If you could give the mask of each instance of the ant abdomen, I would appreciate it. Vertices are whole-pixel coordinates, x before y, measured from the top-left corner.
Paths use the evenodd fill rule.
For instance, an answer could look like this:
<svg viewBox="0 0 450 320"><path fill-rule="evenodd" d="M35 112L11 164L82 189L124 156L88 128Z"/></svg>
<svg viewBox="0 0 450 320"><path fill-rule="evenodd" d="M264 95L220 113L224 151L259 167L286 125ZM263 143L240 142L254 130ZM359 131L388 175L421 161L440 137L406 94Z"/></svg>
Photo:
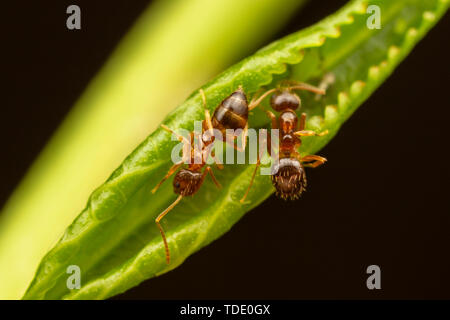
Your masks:
<svg viewBox="0 0 450 320"><path fill-rule="evenodd" d="M271 177L273 186L274 186L276 191L276 195L285 200L294 200L300 197L301 193L306 189L307 183L306 176L304 168L298 160L293 158L281 158L279 163L273 166L273 173Z"/></svg>
<svg viewBox="0 0 450 320"><path fill-rule="evenodd" d="M290 90L282 90L284 91L274 93L271 97L270 101L271 105L274 110L279 112L287 109L296 110L300 105L300 99L298 95L289 91Z"/></svg>
<svg viewBox="0 0 450 320"><path fill-rule="evenodd" d="M201 185L203 180L202 173L200 172L191 171L186 169L181 169L175 176L173 182L174 193L184 196L190 196L196 193L199 189Z"/></svg>
<svg viewBox="0 0 450 320"><path fill-rule="evenodd" d="M235 130L240 129L244 129L247 123L248 119L248 107L247 98L241 87L239 88L228 97L222 101L220 105L216 109L212 117L212 126L222 132L224 139L226 135L226 129L231 129Z"/></svg>

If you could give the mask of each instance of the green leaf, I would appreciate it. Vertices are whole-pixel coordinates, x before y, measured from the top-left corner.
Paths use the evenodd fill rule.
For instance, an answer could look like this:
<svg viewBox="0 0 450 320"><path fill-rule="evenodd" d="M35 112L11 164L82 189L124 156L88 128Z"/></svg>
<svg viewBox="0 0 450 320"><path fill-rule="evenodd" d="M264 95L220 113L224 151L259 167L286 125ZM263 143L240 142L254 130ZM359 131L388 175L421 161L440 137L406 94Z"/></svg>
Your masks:
<svg viewBox="0 0 450 320"><path fill-rule="evenodd" d="M257 48L293 15L305 0L285 0L280 8L279 0L156 0L142 14L76 103L64 122L46 146L8 202L0 215L0 299L19 299L24 293L32 279L41 260L83 208L91 192L106 180L111 173L136 146L155 129L168 113L184 100L187 94L221 71ZM209 13L198 20L198 14L203 11ZM275 9L277 13L277 19L271 19Z"/></svg>
<svg viewBox="0 0 450 320"><path fill-rule="evenodd" d="M242 205L238 202L249 183L254 165L227 165L224 170L215 173L223 188L219 193L208 179L199 192L190 199L184 199L165 219L163 223L171 250L172 263L166 266L163 244L154 221L155 217L175 199L170 182L165 184L154 196L150 192L171 165L170 156L172 147L176 144L164 130L157 129L133 151L107 181L92 194L86 207L67 230L62 238L43 260L24 298L29 299L103 299L122 292L144 280L166 272L182 263L187 257L223 234L249 210L260 203L273 192L269 177L258 175L248 198L249 203ZM417 0L369 1L356 0L351 2L337 13L311 27L275 42L229 69L203 87L208 100L208 108L212 111L221 100L241 85L250 96L262 87L274 87L281 79L294 79L317 84L325 74L332 73L336 78L324 98L318 100L311 94L302 94L302 110L308 114L307 128L330 131L330 135L305 139L301 152L305 154L317 153L336 133L341 125L388 76L417 43L448 9L448 1L439 0L421 1ZM164 123L174 129L193 129L193 120L203 120L201 97L196 90L190 97L166 118ZM66 286L68 265L79 265L82 273L82 288L69 291ZM381 29L368 29L366 9L369 4L379 5L381 12ZM255 111L249 120L250 126L256 128L267 127L268 122L261 111Z"/></svg>

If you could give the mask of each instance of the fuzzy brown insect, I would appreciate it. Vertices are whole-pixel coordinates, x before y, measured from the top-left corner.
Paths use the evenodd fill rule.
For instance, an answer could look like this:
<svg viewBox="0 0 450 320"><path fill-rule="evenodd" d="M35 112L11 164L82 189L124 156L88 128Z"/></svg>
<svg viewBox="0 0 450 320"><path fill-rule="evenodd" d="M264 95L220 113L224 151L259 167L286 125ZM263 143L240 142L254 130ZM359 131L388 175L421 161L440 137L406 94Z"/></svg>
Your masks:
<svg viewBox="0 0 450 320"><path fill-rule="evenodd" d="M213 130L216 129L223 133L223 138L226 143L232 143L235 148L234 141L238 136L227 137L226 129L243 130L243 145L245 149L245 138L248 126L247 124L249 105L248 107L247 99L242 87L240 87L220 103L214 112L212 118L206 106L206 98L202 89L200 91L205 109L205 118L202 123L202 133L197 133L191 132L188 139L176 133L165 125L160 125L163 129L177 136L178 140L183 143L183 154L182 159L171 167L165 176L155 187L152 191L152 194L156 192L163 182L176 172L173 182L173 187L174 193L179 195L175 201L158 216L155 220L164 243L167 263L170 264L170 252L165 233L160 223L161 219L177 205L181 201L183 197L192 196L198 191L203 183L206 176L209 173L213 181L219 189L221 187L214 175L212 169L207 163L208 157L212 156L218 168L222 169L222 165L215 157L214 152L210 152L214 139ZM200 148L194 148L195 138L200 145ZM187 163L187 167L181 168L185 163ZM194 161L199 158L201 161Z"/></svg>
<svg viewBox="0 0 450 320"><path fill-rule="evenodd" d="M292 82L289 87L271 89L262 94L256 101L252 101L249 110L253 109L261 103L267 96L272 95L270 99L270 104L273 110L279 112L278 117L270 111L265 112L271 120L271 129L279 129L279 150L273 150L270 141L267 146L267 151L271 156L273 151L278 152L279 160L272 168L271 180L276 191L276 195L285 200L294 200L298 198L306 188L307 182L304 167L316 167L326 162L326 158L316 155L308 155L301 158L298 148L302 145L301 137L306 136L321 136L327 134L328 130L320 133L309 130L305 130L306 118L306 114L302 113L299 121L295 110L300 109L301 102L300 97L293 91L298 90L305 90L320 94L325 94L325 90L304 83ZM257 170L260 165L260 161L262 150L260 150L255 168L248 188L240 202L244 202L253 183Z"/></svg>

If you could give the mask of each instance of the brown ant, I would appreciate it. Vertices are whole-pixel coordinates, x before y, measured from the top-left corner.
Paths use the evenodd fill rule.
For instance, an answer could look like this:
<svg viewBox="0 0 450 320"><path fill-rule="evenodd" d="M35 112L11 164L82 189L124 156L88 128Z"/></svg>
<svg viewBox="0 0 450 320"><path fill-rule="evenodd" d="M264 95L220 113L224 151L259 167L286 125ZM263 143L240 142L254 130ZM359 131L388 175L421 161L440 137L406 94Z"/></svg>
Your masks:
<svg viewBox="0 0 450 320"><path fill-rule="evenodd" d="M164 231L160 223L161 219L177 205L183 197L194 195L200 188L208 172L218 188L222 188L216 179L210 166L206 163L209 156L213 157L215 163L219 169L223 168L222 164L218 162L213 152L210 152L210 148L214 142L215 136L211 135L214 129L218 129L221 133L226 133L226 129L243 130L243 144L244 146L247 129L248 111L249 109L246 96L241 86L237 90L221 102L214 112L212 118L206 106L206 98L203 90L200 90L205 110L205 118L202 123L202 133L197 133L197 138L201 146L201 150L192 147L194 143L195 133L190 132L190 141L186 138L176 133L165 125L161 125L162 128L171 133L176 135L179 141L183 143L183 152L182 159L171 167L164 178L160 181L152 191L154 194L161 184L166 180L185 163L189 163L186 168L181 168L176 174L173 181L174 192L178 195L177 199L156 218L155 221L161 234L164 243L167 263L170 264L170 252ZM229 140L226 134L222 136L224 141L230 143L230 139ZM200 163L195 163L194 159L201 159ZM234 147L234 138L238 137L235 134L232 141ZM208 132L209 136L204 134Z"/></svg>
<svg viewBox="0 0 450 320"><path fill-rule="evenodd" d="M257 106L268 96L272 94L270 101L270 105L275 111L280 112L278 118L270 111L265 112L271 120L271 128L280 130L279 139L279 162L273 166L271 179L272 183L276 190L276 195L285 200L289 199L293 200L297 199L306 188L307 182L304 167L316 167L321 165L326 162L326 158L316 155L309 155L302 157L297 150L301 145L301 137L306 136L322 136L328 133L327 130L321 133L317 133L311 130L305 130L306 118L306 114L302 113L299 122L295 110L299 108L301 104L301 100L294 90L304 90L313 92L317 94L325 94L325 90L303 83L294 82L290 87L270 89L263 94L255 101L252 101L249 111ZM246 198L253 183L258 167L260 166L261 150L260 151L254 172L247 190L240 202L243 203ZM272 148L269 141L267 149L269 155L272 155Z"/></svg>

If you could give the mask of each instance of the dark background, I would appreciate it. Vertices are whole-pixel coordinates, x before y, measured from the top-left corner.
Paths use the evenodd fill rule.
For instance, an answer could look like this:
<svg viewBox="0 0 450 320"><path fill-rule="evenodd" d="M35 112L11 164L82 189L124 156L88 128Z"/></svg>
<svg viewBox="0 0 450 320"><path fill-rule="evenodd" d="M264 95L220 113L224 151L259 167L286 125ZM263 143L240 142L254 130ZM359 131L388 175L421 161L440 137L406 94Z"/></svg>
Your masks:
<svg viewBox="0 0 450 320"><path fill-rule="evenodd" d="M394 73L352 117L328 146L319 153L330 161L320 169L308 171L309 188L300 201L290 203L272 197L250 212L225 235L187 260L182 266L169 273L143 283L116 298L122 299L209 298L247 299L374 298L391 299L450 298L449 249L450 206L448 200L449 169L447 164L450 68L449 55L450 17L448 13ZM61 1L34 3L8 3L1 20L6 32L2 46L2 74L7 83L2 86L3 103L0 130L2 141L0 205L4 204L31 164L71 107L132 23L149 2L140 0L111 2ZM347 1L311 1L274 39L309 25L332 12ZM68 31L65 26L65 10L69 4L78 4L82 9L82 31ZM366 267L373 264L381 266L381 290L367 290L366 285Z"/></svg>

